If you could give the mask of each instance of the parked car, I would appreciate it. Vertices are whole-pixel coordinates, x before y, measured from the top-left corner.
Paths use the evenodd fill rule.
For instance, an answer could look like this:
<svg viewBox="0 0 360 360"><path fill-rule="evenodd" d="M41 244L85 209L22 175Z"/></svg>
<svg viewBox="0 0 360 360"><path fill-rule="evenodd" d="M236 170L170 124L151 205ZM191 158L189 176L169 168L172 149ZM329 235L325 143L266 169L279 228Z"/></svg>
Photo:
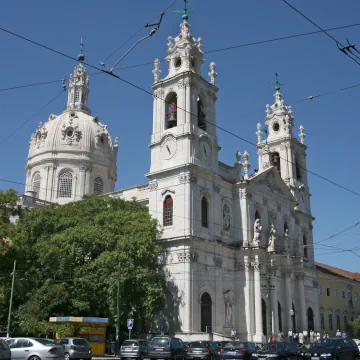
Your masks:
<svg viewBox="0 0 360 360"><path fill-rule="evenodd" d="M360 340L358 339L353 339L358 347L360 351Z"/></svg>
<svg viewBox="0 0 360 360"><path fill-rule="evenodd" d="M58 341L64 348L65 359L67 360L76 359L92 359L92 350L90 345L87 341L86 339L73 337L69 337L67 338L62 338Z"/></svg>
<svg viewBox="0 0 360 360"><path fill-rule="evenodd" d="M165 336L159 336L153 338L150 343L148 355L149 359L171 359L175 360L180 359L185 359L186 356L186 352L184 344L181 339L177 338L173 338Z"/></svg>
<svg viewBox="0 0 360 360"><path fill-rule="evenodd" d="M208 341L194 341L187 344L186 351L187 358L192 359L208 359L210 360L219 359L219 350L215 344L215 343Z"/></svg>
<svg viewBox="0 0 360 360"><path fill-rule="evenodd" d="M0 360L11 360L11 352L10 348L8 344L5 340L6 339L0 339Z"/></svg>
<svg viewBox="0 0 360 360"><path fill-rule="evenodd" d="M288 360L298 360L300 356L300 352L296 342L284 342L276 341L274 342L268 343L263 346L262 349L258 350L252 354L252 360L264 360L269 359L273 360L277 359Z"/></svg>
<svg viewBox="0 0 360 360"><path fill-rule="evenodd" d="M303 356L304 359L315 360L351 360L355 359L359 357L359 349L357 345L353 339L345 338L329 338L325 339L320 339L318 343L314 344Z"/></svg>
<svg viewBox="0 0 360 360"><path fill-rule="evenodd" d="M12 360L43 360L47 359L56 360L65 360L64 351L63 347L52 340L41 338L11 338L6 340L6 341L10 347Z"/></svg>
<svg viewBox="0 0 360 360"><path fill-rule="evenodd" d="M220 358L223 359L243 359L245 360L250 359L252 354L258 350L256 345L257 344L253 342L241 341L234 341L236 342L231 342L226 344L223 348L220 349Z"/></svg>
<svg viewBox="0 0 360 360"><path fill-rule="evenodd" d="M133 358L142 360L147 356L149 344L148 341L140 339L137 339L133 340L127 340L121 345L120 350L120 358L122 359Z"/></svg>
<svg viewBox="0 0 360 360"><path fill-rule="evenodd" d="M228 343L231 341L216 341L218 342L214 342L214 343L219 349L223 347Z"/></svg>

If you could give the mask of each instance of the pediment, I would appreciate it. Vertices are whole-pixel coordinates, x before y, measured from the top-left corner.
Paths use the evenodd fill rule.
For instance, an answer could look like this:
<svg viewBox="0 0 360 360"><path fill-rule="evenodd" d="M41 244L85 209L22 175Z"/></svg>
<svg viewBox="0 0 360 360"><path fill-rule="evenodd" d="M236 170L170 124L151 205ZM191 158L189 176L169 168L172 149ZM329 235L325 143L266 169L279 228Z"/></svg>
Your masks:
<svg viewBox="0 0 360 360"><path fill-rule="evenodd" d="M271 167L249 179L251 184L262 189L270 192L276 195L278 195L290 201L296 201L296 200L290 191L278 172L274 167Z"/></svg>

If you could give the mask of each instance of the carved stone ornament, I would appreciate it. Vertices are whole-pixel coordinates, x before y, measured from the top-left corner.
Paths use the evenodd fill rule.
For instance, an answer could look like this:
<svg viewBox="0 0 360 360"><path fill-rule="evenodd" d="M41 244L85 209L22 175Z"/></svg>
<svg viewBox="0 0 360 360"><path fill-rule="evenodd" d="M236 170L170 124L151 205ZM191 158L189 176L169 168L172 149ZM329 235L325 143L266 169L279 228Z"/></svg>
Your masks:
<svg viewBox="0 0 360 360"><path fill-rule="evenodd" d="M239 190L240 198L241 199L246 199L246 198L250 199L252 198L252 194L247 191L247 189L241 189Z"/></svg>
<svg viewBox="0 0 360 360"><path fill-rule="evenodd" d="M254 270L255 271L260 271L262 264L258 261L253 261L252 263L251 261L251 266Z"/></svg>
<svg viewBox="0 0 360 360"><path fill-rule="evenodd" d="M182 79L180 79L177 83L177 85L179 89L183 89L185 86L184 80Z"/></svg>
<svg viewBox="0 0 360 360"><path fill-rule="evenodd" d="M245 272L249 272L251 268L251 263L249 261L245 260L244 261L244 268Z"/></svg>
<svg viewBox="0 0 360 360"><path fill-rule="evenodd" d="M269 232L268 247L268 252L275 252L275 248L276 232L275 226L272 222L271 227Z"/></svg>
<svg viewBox="0 0 360 360"><path fill-rule="evenodd" d="M177 252L178 261L181 262L197 262L198 258L199 258L199 254L196 252L179 252L178 254Z"/></svg>
<svg viewBox="0 0 360 360"><path fill-rule="evenodd" d="M233 308L235 301L235 296L232 290L229 290L224 293L225 313L225 326L229 327L233 326L233 322L234 318L233 313Z"/></svg>
<svg viewBox="0 0 360 360"><path fill-rule="evenodd" d="M254 225L254 236L253 240L250 245L252 246L250 247L259 247L261 239L261 233L262 227L260 223L260 219L259 218L255 220Z"/></svg>
<svg viewBox="0 0 360 360"><path fill-rule="evenodd" d="M219 268L223 267L222 266L223 261L222 258L214 256L214 266Z"/></svg>
<svg viewBox="0 0 360 360"><path fill-rule="evenodd" d="M80 131L78 125L74 126L72 122L72 120L70 117L69 121L69 125L63 124L61 132L62 134L62 140L65 140L68 145L73 145L74 143L77 144L80 140L82 136L82 132Z"/></svg>
<svg viewBox="0 0 360 360"><path fill-rule="evenodd" d="M149 182L149 191L153 191L157 190L158 186L158 184L157 180L156 180Z"/></svg>
<svg viewBox="0 0 360 360"><path fill-rule="evenodd" d="M161 72L160 67L160 63L159 59L155 59L154 64L154 70L152 70L152 72L154 75L154 82L158 82L160 77Z"/></svg>
<svg viewBox="0 0 360 360"><path fill-rule="evenodd" d="M33 138L34 140L34 146L37 148L39 148L43 146L48 133L46 129L45 125L42 124L42 122L40 122L37 130Z"/></svg>
<svg viewBox="0 0 360 360"><path fill-rule="evenodd" d="M187 173L182 173L179 178L179 180L180 184L191 183L196 183L197 181L197 177L189 172Z"/></svg>
<svg viewBox="0 0 360 360"><path fill-rule="evenodd" d="M154 97L158 98L162 100L164 99L164 96L165 92L163 88L160 88L154 91Z"/></svg>

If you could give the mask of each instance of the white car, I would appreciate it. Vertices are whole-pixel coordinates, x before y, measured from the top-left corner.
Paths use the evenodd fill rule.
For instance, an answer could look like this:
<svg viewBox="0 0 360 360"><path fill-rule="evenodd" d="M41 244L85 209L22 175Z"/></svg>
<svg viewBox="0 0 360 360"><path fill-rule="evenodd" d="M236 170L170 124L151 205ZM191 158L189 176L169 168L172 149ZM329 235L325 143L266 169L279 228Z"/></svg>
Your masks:
<svg viewBox="0 0 360 360"><path fill-rule="evenodd" d="M360 340L358 339L353 339L358 347L359 349L360 352Z"/></svg>
<svg viewBox="0 0 360 360"><path fill-rule="evenodd" d="M37 338L10 338L5 340L9 344L11 352L11 360L43 360L47 359L54 360L65 360L65 358L63 346L58 344L54 341L49 339Z"/></svg>

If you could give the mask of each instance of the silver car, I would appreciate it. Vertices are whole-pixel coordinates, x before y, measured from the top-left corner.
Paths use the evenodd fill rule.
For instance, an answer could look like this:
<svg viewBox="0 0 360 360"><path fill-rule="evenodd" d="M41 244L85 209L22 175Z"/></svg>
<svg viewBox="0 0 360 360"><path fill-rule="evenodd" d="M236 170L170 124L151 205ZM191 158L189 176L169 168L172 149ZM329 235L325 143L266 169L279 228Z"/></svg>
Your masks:
<svg viewBox="0 0 360 360"><path fill-rule="evenodd" d="M57 341L64 347L65 358L66 360L77 359L84 359L91 360L92 358L92 350L90 345L87 341L86 339L80 338L61 338L61 339Z"/></svg>
<svg viewBox="0 0 360 360"><path fill-rule="evenodd" d="M11 338L6 340L10 347L11 353L11 360L44 360L48 359L55 360L65 360L64 351L62 346L49 339L37 338Z"/></svg>

